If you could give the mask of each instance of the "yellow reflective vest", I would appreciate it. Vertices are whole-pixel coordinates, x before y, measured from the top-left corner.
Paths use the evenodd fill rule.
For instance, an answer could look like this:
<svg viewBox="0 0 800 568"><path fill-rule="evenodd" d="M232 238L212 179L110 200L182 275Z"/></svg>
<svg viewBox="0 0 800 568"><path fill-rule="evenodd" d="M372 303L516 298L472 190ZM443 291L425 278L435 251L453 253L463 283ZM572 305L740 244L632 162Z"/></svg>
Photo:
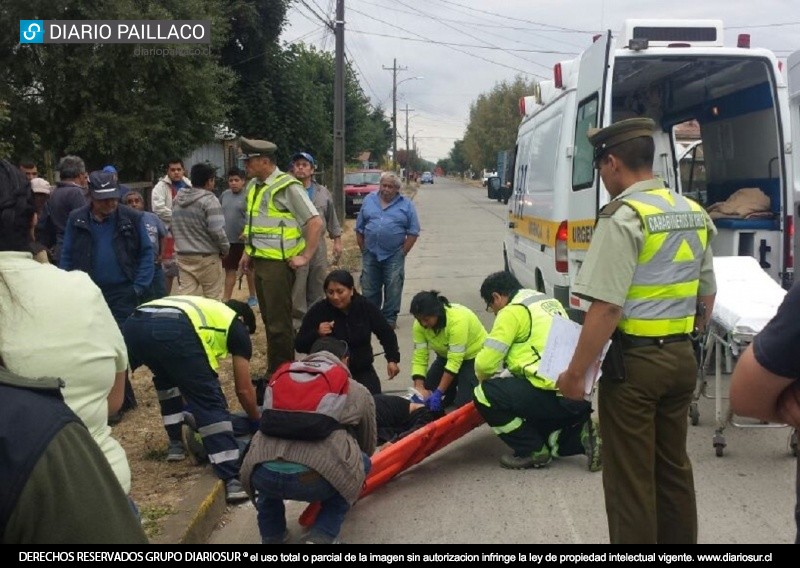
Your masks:
<svg viewBox="0 0 800 568"><path fill-rule="evenodd" d="M554 381L536 374L554 316L568 317L564 308L560 302L536 291L524 289L518 292L504 308L499 311L491 331L484 342L483 348L476 358L476 372L480 378L490 376L501 371L501 363L505 361L505 366L513 375L527 378L535 387L546 390L557 390Z"/></svg>
<svg viewBox="0 0 800 568"><path fill-rule="evenodd" d="M709 230L706 224L706 216L699 204L668 189L663 188L636 193L620 199L637 212L643 228L644 244L639 255L631 284L623 308L623 315L618 325L619 329L631 335L654 337L693 332L701 265L708 243Z"/></svg>
<svg viewBox="0 0 800 568"><path fill-rule="evenodd" d="M426 376L429 354L429 350L433 350L439 357L446 357L445 369L454 375L458 373L464 360L474 359L481 348L487 333L477 315L467 307L457 304L452 304L445 308L446 324L444 328L438 332L425 328L415 320L413 324L412 333L414 348L412 359L412 376Z"/></svg>
<svg viewBox="0 0 800 568"><path fill-rule="evenodd" d="M237 317L237 313L220 301L197 296L168 296L163 298L148 302L139 307L163 307L176 308L185 313L191 322L197 335L200 339L212 369L217 370L218 366L218 359L226 357L228 353L227 340L230 327L233 321Z"/></svg>
<svg viewBox="0 0 800 568"><path fill-rule="evenodd" d="M246 211L247 220L244 229L247 254L252 257L274 260L286 260L302 253L305 247L302 228L291 212L278 209L275 202L275 197L290 185L299 183L295 178L285 173L279 173L269 186L257 183L257 180L251 180L247 188Z"/></svg>

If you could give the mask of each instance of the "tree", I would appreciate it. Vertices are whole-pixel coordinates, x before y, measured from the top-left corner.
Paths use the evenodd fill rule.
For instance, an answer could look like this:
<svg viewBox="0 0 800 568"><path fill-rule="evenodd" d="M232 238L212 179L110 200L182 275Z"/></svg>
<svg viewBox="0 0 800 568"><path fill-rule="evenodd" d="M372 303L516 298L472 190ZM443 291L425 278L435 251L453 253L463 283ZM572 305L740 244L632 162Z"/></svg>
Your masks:
<svg viewBox="0 0 800 568"><path fill-rule="evenodd" d="M489 94L481 94L471 106L469 123L463 141L463 150L467 163L471 163L474 168L496 169L498 152L514 147L520 119L518 109L518 99L532 93L534 83L528 83L521 76L517 76L512 83L504 82L497 84Z"/></svg>
<svg viewBox="0 0 800 568"><path fill-rule="evenodd" d="M57 157L68 153L80 155L91 169L112 162L129 177L146 177L168 157L185 155L201 144L213 140L215 129L225 122L227 111L226 95L230 89L232 74L217 62L216 51L229 32L217 0L145 1L118 0L100 3L89 0L6 0L0 14L0 84L0 99L9 104L10 118L7 130L16 153L37 156L50 152ZM208 19L212 21L212 45L61 44L18 45L19 19L106 20L158 19ZM187 48L197 53L189 56L149 55L148 49Z"/></svg>

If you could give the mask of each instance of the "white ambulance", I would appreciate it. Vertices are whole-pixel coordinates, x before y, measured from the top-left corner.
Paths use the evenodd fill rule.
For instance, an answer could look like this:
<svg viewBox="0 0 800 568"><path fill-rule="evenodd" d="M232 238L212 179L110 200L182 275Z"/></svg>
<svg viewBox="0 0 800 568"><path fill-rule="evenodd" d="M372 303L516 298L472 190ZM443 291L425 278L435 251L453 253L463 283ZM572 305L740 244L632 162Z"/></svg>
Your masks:
<svg viewBox="0 0 800 568"><path fill-rule="evenodd" d="M714 255L752 255L777 282L788 287L793 279L794 192L800 185L792 176L789 90L781 67L772 51L749 48L749 35L739 35L737 47L724 47L721 20L626 20L620 36L602 35L576 59L555 64L553 80L541 82L533 95L520 100L521 121L516 148L512 197L509 201L509 229L504 241L505 265L524 285L557 297L578 320L589 305L569 292L590 243L597 212L610 199L592 163L592 148L586 136L588 129L635 117L650 117L656 122L654 171L668 186L682 191L675 126L696 120L702 141L703 183L686 189L686 194L706 206L726 201L741 188L757 188L769 198L769 206L749 218L728 218L714 220L719 232L712 244ZM800 93L791 102L792 121L799 121ZM796 65L788 71L800 78L800 59L789 59Z"/></svg>

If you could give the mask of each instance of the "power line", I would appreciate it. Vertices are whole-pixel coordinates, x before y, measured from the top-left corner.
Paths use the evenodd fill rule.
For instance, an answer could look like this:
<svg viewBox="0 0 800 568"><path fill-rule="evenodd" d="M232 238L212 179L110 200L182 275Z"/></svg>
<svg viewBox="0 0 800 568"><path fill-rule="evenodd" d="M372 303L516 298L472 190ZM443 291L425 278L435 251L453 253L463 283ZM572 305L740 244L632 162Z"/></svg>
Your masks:
<svg viewBox="0 0 800 568"><path fill-rule="evenodd" d="M549 29L525 27L521 27L505 24L493 24L485 22L461 20L449 18L439 18L443 21L447 21L471 26L480 27L502 28L508 30L547 33L568 33L591 34L596 33L581 30L561 29ZM416 13L394 8L388 5L371 2L367 0L359 0L360 2L381 8L382 9L394 11L410 15L417 16Z"/></svg>
<svg viewBox="0 0 800 568"><path fill-rule="evenodd" d="M546 79L547 77L495 61L469 52L452 46L444 45L446 47L492 64L507 68L527 75L531 75ZM354 12L362 15L372 20L394 27L423 39L434 44L433 40L432 40L414 32L378 18L355 9L351 7L350 12Z"/></svg>
<svg viewBox="0 0 800 568"><path fill-rule="evenodd" d="M423 43L428 43L436 45L466 47L507 52L512 51L527 53L533 53L576 56L580 54L577 52L555 51L556 50L522 49L508 48L497 46L487 46L475 44L466 44L451 42L445 42L423 38L423 39L374 32L370 32L349 28L348 31L365 35L370 35ZM356 11L351 8L350 11Z"/></svg>
<svg viewBox="0 0 800 568"><path fill-rule="evenodd" d="M459 33L465 34L464 30L459 29L448 23L447 23L435 16L431 15L429 17L447 27ZM542 64L522 57L513 53L509 53L511 56L526 62L549 69L549 67ZM405 3L401 0L394 0L401 5L417 11L419 14L425 15L423 12ZM480 40L484 45L497 49L503 49L498 46L490 43L484 40Z"/></svg>
<svg viewBox="0 0 800 568"><path fill-rule="evenodd" d="M494 12L479 9L468 6L449 0L438 0L441 2L452 5L461 7L473 11L494 16L499 18L511 20L517 22L523 22L545 27L552 28L558 30L580 33L592 34L596 32L585 30L581 30L548 24L524 19L517 16L512 17Z"/></svg>

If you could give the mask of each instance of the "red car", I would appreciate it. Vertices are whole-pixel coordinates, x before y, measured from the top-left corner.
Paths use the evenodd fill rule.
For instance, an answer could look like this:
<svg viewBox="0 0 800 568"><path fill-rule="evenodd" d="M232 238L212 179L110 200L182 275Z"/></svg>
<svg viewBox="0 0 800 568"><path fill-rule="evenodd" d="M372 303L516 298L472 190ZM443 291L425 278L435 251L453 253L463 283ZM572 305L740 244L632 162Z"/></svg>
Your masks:
<svg viewBox="0 0 800 568"><path fill-rule="evenodd" d="M360 170L355 172L345 173L344 179L345 209L346 216L351 217L355 217L359 213L364 199L368 194L378 190L382 171L378 169L370 169L368 170Z"/></svg>

